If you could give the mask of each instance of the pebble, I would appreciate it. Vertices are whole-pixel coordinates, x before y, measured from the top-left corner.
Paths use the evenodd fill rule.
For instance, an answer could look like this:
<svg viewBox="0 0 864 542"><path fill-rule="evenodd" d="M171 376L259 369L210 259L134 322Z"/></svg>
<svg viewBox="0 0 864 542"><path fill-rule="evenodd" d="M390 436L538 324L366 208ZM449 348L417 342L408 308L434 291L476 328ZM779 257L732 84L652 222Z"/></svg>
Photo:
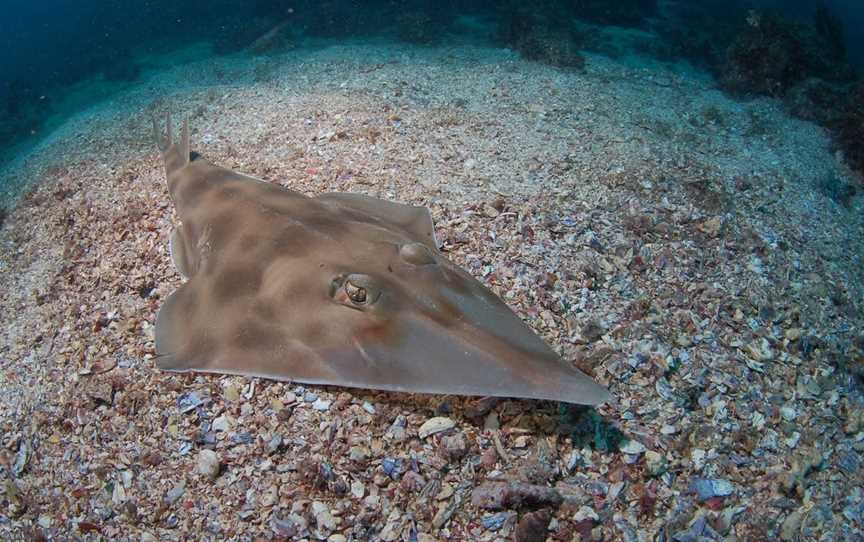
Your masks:
<svg viewBox="0 0 864 542"><path fill-rule="evenodd" d="M517 524L514 536L515 542L545 542L547 538L550 521L552 517L549 509L544 509L524 514Z"/></svg>
<svg viewBox="0 0 864 542"><path fill-rule="evenodd" d="M329 400L320 399L320 398L313 401L312 408L317 411L322 412L329 410L330 406L332 402Z"/></svg>
<svg viewBox="0 0 864 542"><path fill-rule="evenodd" d="M468 445L463 434L460 432L456 434L444 436L441 441L442 446L447 459L454 460L459 460L467 454L468 450Z"/></svg>
<svg viewBox="0 0 864 542"><path fill-rule="evenodd" d="M228 432L233 424L233 421L227 415L222 415L213 420L211 427L212 431L217 432Z"/></svg>
<svg viewBox="0 0 864 542"><path fill-rule="evenodd" d="M620 451L626 454L635 455L643 454L646 450L645 446L639 442L634 440L626 440L621 443L619 447Z"/></svg>
<svg viewBox="0 0 864 542"><path fill-rule="evenodd" d="M852 475L856 473L861 465L862 460L858 454L854 451L851 450L840 455L838 462L838 466L845 472L850 475Z"/></svg>
<svg viewBox="0 0 864 542"><path fill-rule="evenodd" d="M272 454L278 451L282 447L283 441L282 436L278 434L274 434L268 442L267 447L268 454Z"/></svg>
<svg viewBox="0 0 864 542"><path fill-rule="evenodd" d="M545 486L511 482L486 482L472 490L472 504L477 507L489 510L500 510L518 508L524 505L535 507L551 506L558 507L564 499L556 489Z"/></svg>
<svg viewBox="0 0 864 542"><path fill-rule="evenodd" d="M434 499L439 500L439 501L449 499L453 495L455 491L452 485L448 483L443 483L440 490Z"/></svg>
<svg viewBox="0 0 864 542"><path fill-rule="evenodd" d="M327 538L327 542L346 542L347 538L343 535L338 533L336 533Z"/></svg>
<svg viewBox="0 0 864 542"><path fill-rule="evenodd" d="M329 531L332 531L336 529L338 525L336 519L325 504L319 501L314 501L312 504L312 511L316 521L317 526L322 529Z"/></svg>
<svg viewBox="0 0 864 542"><path fill-rule="evenodd" d="M734 492L734 488L730 481L719 479L709 479L695 478L690 485L690 490L696 493L701 502L714 497L724 497L730 495Z"/></svg>
<svg viewBox="0 0 864 542"><path fill-rule="evenodd" d="M662 454L648 449L645 453L646 468L651 476L658 476L662 474L666 471L666 459Z"/></svg>
<svg viewBox="0 0 864 542"><path fill-rule="evenodd" d="M789 514L783 522L781 528L780 538L784 541L790 542L797 540L797 536L800 530L802 519L802 514L796 510Z"/></svg>
<svg viewBox="0 0 864 542"><path fill-rule="evenodd" d="M370 414L375 414L376 411L373 405L367 401L363 401L362 406L363 410Z"/></svg>
<svg viewBox="0 0 864 542"><path fill-rule="evenodd" d="M695 470L700 470L704 467L705 463L706 454L705 450L696 448L691 451L691 461L693 462Z"/></svg>
<svg viewBox="0 0 864 542"><path fill-rule="evenodd" d="M426 421L418 430L418 435L422 440L429 436L448 430L455 427L455 423L452 419L445 417L433 417Z"/></svg>
<svg viewBox="0 0 864 542"><path fill-rule="evenodd" d="M220 463L219 458L215 451L207 449L199 451L197 466L197 471L201 474L212 480L218 477L220 470Z"/></svg>
<svg viewBox="0 0 864 542"><path fill-rule="evenodd" d="M231 384L224 388L223 396L225 400L232 402L238 401L240 397L240 394L238 389L235 385Z"/></svg>
<svg viewBox="0 0 864 542"><path fill-rule="evenodd" d="M393 479L397 479L404 469L403 468L403 463L399 458L395 458L386 457L382 459L381 464L382 468L387 475Z"/></svg>
<svg viewBox="0 0 864 542"><path fill-rule="evenodd" d="M758 362L763 362L770 361L774 358L774 354L767 339L762 338L749 344L745 347L745 353L749 355L752 359Z"/></svg>
<svg viewBox="0 0 864 542"><path fill-rule="evenodd" d="M581 506L578 511L574 515L573 520L577 522L581 522L587 519L590 519L594 521L598 521L599 517L595 510L588 506Z"/></svg>
<svg viewBox="0 0 864 542"><path fill-rule="evenodd" d="M512 516L512 513L501 513L493 515L481 517L481 523L487 530L492 531L496 531L500 529L504 524L508 518Z"/></svg>
<svg viewBox="0 0 864 542"><path fill-rule="evenodd" d="M786 405L780 408L780 413L784 420L789 421L793 421L797 416L797 412L794 406Z"/></svg>
<svg viewBox="0 0 864 542"><path fill-rule="evenodd" d="M356 499L362 499L365 494L365 486L362 481L355 480L350 484L350 489L352 496Z"/></svg>
<svg viewBox="0 0 864 542"><path fill-rule="evenodd" d="M166 504L171 505L178 501L182 497L185 492L186 486L185 480L182 480L177 484L165 494L165 500Z"/></svg>
<svg viewBox="0 0 864 542"><path fill-rule="evenodd" d="M349 450L349 460L357 462L366 460L369 456L368 450L362 446L352 446Z"/></svg>

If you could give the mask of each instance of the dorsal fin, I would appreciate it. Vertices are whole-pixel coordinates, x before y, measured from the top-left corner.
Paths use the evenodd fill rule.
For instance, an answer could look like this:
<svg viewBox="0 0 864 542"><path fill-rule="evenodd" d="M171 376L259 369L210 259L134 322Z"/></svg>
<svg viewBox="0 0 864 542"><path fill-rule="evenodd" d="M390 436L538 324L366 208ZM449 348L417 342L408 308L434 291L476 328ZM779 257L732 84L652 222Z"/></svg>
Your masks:
<svg viewBox="0 0 864 542"><path fill-rule="evenodd" d="M420 242L437 252L438 248L434 233L434 226L429 209L425 207L408 205L354 193L326 193L321 195L317 199L327 202L333 202L347 209L351 209L387 222L409 232Z"/></svg>
<svg viewBox="0 0 864 542"><path fill-rule="evenodd" d="M167 112L165 116L166 120L166 132L164 137L163 137L155 116L152 118L153 132L154 137L165 164L167 175L189 164L191 159L190 150L190 140L188 122L188 118L184 118L182 127L180 141L173 142L173 133L170 112Z"/></svg>

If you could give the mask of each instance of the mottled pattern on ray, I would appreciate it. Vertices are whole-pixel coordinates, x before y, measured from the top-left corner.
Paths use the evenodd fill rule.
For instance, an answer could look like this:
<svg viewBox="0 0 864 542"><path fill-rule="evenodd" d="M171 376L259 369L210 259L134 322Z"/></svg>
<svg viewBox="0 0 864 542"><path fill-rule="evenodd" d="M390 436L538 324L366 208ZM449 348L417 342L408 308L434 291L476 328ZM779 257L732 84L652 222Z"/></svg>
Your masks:
<svg viewBox="0 0 864 542"><path fill-rule="evenodd" d="M165 163L169 192L180 222L171 235L171 258L187 281L164 302L156 321L157 364L161 369L247 375L314 384L327 384L397 391L548 399L581 404L597 404L610 398L604 388L560 358L493 293L438 252L429 209L353 194L326 194L315 198L222 168L190 152L188 126L184 123L179 141L173 142L169 117L167 134L163 137L154 120L154 133Z"/></svg>

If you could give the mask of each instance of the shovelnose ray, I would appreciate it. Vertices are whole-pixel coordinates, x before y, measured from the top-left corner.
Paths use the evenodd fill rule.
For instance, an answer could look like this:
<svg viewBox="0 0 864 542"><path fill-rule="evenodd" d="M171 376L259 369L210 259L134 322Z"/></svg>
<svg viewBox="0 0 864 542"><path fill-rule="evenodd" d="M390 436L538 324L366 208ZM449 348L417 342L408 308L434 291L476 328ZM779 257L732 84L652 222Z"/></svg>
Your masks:
<svg viewBox="0 0 864 542"><path fill-rule="evenodd" d="M178 271L189 279L162 304L154 327L158 367L165 370L247 375L286 381L409 392L545 399L587 405L599 404L610 397L605 389L561 359L501 299L438 252L430 210L351 193L328 193L312 198L295 191L222 168L190 152L188 124L184 122L180 139L173 142L170 116L166 135L154 123L154 133L165 164L169 191L181 223L171 235L170 252Z"/></svg>

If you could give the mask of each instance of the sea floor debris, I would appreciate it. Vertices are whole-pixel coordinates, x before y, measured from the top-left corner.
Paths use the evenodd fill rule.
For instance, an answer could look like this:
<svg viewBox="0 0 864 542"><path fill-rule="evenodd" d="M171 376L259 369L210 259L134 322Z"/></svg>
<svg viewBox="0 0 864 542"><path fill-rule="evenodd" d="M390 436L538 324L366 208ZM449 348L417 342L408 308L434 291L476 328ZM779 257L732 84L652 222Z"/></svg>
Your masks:
<svg viewBox="0 0 864 542"><path fill-rule="evenodd" d="M610 388L617 400L588 416L591 431L576 439L555 403L394 394L226 377L171 375L154 369L153 320L161 300L180 284L165 251L172 218L159 161L150 146L145 105L154 95L143 87L74 121L20 171L40 181L9 214L1 230L0 399L0 538L115 540L250 539L384 540L496 540L548 536L555 540L711 540L857 540L862 529L862 443L864 436L861 245L864 238L859 201L846 208L810 188L814 179L843 174L822 133L765 101L745 105L727 100L702 81L671 71L646 71L590 55L584 72L561 72L494 50L352 48L356 63L346 63L339 47L284 60L265 85L189 90L186 83L213 70L207 61L160 75L153 87L173 86L172 109L197 112L202 153L309 194L351 190L431 206L443 251L497 292L556 349ZM490 511L474 502L479 488L505 489L517 497ZM709 104L723 114L724 124L704 122ZM550 498L529 500L532 490Z"/></svg>

